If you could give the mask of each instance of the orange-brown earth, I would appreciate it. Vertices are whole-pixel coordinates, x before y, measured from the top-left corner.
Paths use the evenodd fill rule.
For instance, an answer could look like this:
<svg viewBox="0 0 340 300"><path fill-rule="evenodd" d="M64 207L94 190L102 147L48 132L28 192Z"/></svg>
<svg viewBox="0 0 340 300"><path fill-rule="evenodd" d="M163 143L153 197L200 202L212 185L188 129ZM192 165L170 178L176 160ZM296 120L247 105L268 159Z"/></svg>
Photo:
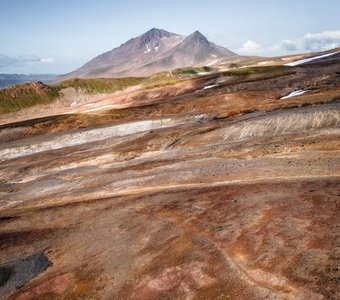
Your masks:
<svg viewBox="0 0 340 300"><path fill-rule="evenodd" d="M340 93L339 58L300 67L264 69L258 73L239 76L215 74L155 89L134 91L100 100L94 106L121 105L114 110L97 110L84 113L83 104L70 109L79 112L4 124L0 128L0 177L0 296L7 299L339 299L340 257L340 223L339 154ZM304 95L286 99L278 99L295 90L308 90Z"/></svg>

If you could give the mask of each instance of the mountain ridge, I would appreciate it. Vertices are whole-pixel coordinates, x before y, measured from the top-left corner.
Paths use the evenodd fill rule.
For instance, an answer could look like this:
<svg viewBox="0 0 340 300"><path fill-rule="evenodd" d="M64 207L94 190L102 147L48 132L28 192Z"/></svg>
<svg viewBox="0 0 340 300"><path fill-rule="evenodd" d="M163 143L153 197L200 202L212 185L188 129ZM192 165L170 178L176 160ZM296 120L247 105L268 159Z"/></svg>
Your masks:
<svg viewBox="0 0 340 300"><path fill-rule="evenodd" d="M154 73L162 71L168 71L175 68L193 66L203 66L207 64L212 64L216 61L230 57L237 56L237 54L223 47L216 45L208 40L202 33L197 30L188 36L184 36L161 29L153 28L141 35L133 38L113 49L97 56L76 70L61 76L57 79L62 80L75 77L84 78L114 77L137 76L148 76Z"/></svg>

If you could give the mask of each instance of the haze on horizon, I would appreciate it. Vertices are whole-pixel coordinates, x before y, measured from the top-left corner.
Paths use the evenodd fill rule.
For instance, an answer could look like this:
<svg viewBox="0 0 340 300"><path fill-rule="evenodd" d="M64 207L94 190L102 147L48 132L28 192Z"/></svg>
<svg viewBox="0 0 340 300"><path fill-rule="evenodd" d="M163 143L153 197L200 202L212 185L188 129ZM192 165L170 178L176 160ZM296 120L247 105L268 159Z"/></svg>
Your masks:
<svg viewBox="0 0 340 300"><path fill-rule="evenodd" d="M187 35L198 29L210 40L242 55L251 55L270 56L331 49L340 46L340 20L338 16L340 9L340 3L334 0L316 1L275 1L263 0L257 1L243 0L239 1L197 0L163 2L152 0L147 2L128 0L123 2L103 0L97 1L65 0L55 1L33 1L14 0L1 4L0 17L0 73L67 73L82 65L99 54L108 51L154 27L180 34Z"/></svg>

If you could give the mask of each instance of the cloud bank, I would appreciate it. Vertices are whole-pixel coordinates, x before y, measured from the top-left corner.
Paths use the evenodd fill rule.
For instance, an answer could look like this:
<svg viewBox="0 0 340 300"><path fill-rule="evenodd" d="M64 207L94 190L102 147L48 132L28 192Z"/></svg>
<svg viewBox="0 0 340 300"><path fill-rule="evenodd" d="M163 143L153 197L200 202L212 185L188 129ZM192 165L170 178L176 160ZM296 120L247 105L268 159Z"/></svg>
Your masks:
<svg viewBox="0 0 340 300"><path fill-rule="evenodd" d="M33 56L28 56L22 57L24 56L16 57L11 57L4 55L0 55L0 70L2 70L10 68L23 68L29 66L43 64L50 64L54 62L54 58L41 58Z"/></svg>
<svg viewBox="0 0 340 300"><path fill-rule="evenodd" d="M303 37L303 47L307 50L313 51L326 50L333 48L339 47L340 45L340 31L325 31L325 32L313 34L308 34Z"/></svg>
<svg viewBox="0 0 340 300"><path fill-rule="evenodd" d="M307 34L301 38L296 40L283 40L276 44L269 46L264 46L254 41L249 40L244 43L241 48L234 50L238 53L244 55L278 55L287 54L295 52L309 52L329 50L330 49L340 47L340 30L338 31L326 31L319 33L311 33Z"/></svg>

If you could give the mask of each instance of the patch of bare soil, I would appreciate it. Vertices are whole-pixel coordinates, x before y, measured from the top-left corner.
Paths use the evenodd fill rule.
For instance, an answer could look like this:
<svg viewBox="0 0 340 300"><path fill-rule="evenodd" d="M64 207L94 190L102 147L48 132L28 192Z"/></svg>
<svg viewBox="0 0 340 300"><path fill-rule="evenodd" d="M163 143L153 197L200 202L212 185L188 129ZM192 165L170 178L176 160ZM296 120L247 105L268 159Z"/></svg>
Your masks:
<svg viewBox="0 0 340 300"><path fill-rule="evenodd" d="M339 260L340 195L339 184L340 146L339 138L340 130L339 77L335 71L338 66L337 60L332 64L327 63L294 68L294 74L264 74L233 78L214 75L194 80L179 92L172 86L146 91L135 91L101 100L104 105L120 104L126 108L45 117L0 126L0 297L4 299L274 299L339 299ZM283 100L279 98L299 89L309 90L305 94Z"/></svg>

